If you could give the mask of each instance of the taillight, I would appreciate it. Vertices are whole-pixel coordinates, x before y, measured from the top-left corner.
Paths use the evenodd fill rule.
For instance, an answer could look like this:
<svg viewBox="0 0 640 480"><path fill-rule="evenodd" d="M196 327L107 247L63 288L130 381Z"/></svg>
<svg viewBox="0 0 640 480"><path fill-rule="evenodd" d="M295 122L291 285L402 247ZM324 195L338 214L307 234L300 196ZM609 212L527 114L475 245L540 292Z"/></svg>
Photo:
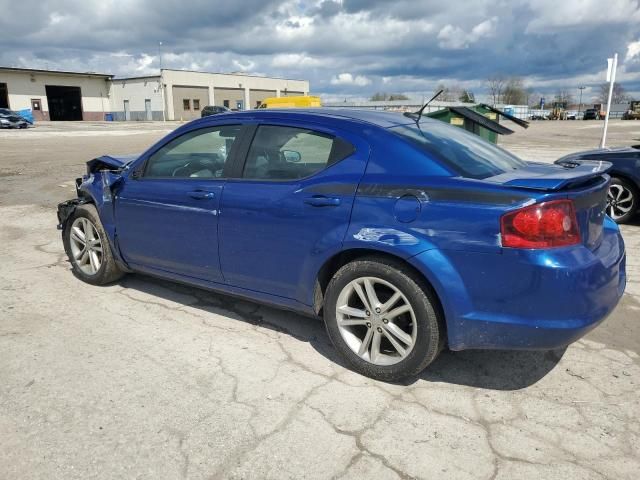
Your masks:
<svg viewBox="0 0 640 480"><path fill-rule="evenodd" d="M573 245L580 243L580 235L574 205L571 200L557 200L532 205L504 214L501 218L502 247L535 249Z"/></svg>

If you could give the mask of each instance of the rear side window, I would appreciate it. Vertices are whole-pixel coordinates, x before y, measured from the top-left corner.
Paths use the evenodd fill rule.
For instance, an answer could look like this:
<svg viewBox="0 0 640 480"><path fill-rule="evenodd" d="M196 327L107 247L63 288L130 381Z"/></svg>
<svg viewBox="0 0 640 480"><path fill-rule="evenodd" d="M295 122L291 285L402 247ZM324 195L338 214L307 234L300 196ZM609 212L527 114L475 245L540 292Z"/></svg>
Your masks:
<svg viewBox="0 0 640 480"><path fill-rule="evenodd" d="M306 129L290 127L265 125L258 128L248 154L243 173L243 178L252 179L277 180L293 180L310 176L320 171L330 165L351 155L354 150L353 146L344 140L322 133Z"/></svg>
<svg viewBox="0 0 640 480"><path fill-rule="evenodd" d="M524 167L526 164L521 160L507 151L488 142L476 135L471 134L460 128L451 126L443 122L435 121L421 122L419 126L414 124L391 127L389 130L399 135L440 160L446 165L461 176L469 178L480 179L486 178Z"/></svg>

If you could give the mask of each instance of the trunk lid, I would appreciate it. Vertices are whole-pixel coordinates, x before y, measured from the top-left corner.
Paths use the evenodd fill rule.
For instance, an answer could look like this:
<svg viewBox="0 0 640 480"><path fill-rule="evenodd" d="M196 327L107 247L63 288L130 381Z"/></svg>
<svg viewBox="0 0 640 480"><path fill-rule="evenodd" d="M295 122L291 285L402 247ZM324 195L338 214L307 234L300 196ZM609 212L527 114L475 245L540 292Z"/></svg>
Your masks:
<svg viewBox="0 0 640 480"><path fill-rule="evenodd" d="M535 191L541 194L539 201L547 201L564 198L573 199L580 231L582 243L587 247L593 250L600 245L602 235L609 181L609 176L605 174L611 167L611 163L600 161L577 160L562 165L537 163L529 162L525 168L518 169L485 179L489 182L501 184L506 187Z"/></svg>
<svg viewBox="0 0 640 480"><path fill-rule="evenodd" d="M577 160L569 163L559 164L552 164L528 162L526 167L509 171L485 180L509 187L548 191L556 191L574 185L585 183L591 179L607 172L612 166L610 162L598 161Z"/></svg>

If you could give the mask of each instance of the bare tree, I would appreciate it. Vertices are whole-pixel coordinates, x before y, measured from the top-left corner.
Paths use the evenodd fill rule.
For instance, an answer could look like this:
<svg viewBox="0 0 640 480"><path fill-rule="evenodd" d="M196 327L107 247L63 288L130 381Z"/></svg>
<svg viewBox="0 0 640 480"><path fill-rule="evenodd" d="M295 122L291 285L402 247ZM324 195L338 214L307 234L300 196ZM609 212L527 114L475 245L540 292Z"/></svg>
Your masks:
<svg viewBox="0 0 640 480"><path fill-rule="evenodd" d="M622 85L618 83L614 83L611 101L612 104L626 103L630 101L631 99ZM599 86L598 90L598 94L595 99L597 103L606 104L608 100L609 88L609 83L604 83Z"/></svg>
<svg viewBox="0 0 640 480"><path fill-rule="evenodd" d="M404 100L408 100L407 96L403 94L394 93L388 94L384 92L376 92L369 100L376 101L383 101Z"/></svg>
<svg viewBox="0 0 640 480"><path fill-rule="evenodd" d="M502 96L502 102L506 104L519 105L527 104L527 93L522 78L518 77L510 77L505 83Z"/></svg>
<svg viewBox="0 0 640 480"><path fill-rule="evenodd" d="M565 89L561 89L559 90L558 90L554 98L555 102L560 104L564 107L562 108L567 108L572 102L573 104L573 97L569 91Z"/></svg>
<svg viewBox="0 0 640 480"><path fill-rule="evenodd" d="M501 75L496 75L488 78L486 84L487 88L492 99L492 102L494 106L502 101L502 96L504 92L506 82L505 78Z"/></svg>

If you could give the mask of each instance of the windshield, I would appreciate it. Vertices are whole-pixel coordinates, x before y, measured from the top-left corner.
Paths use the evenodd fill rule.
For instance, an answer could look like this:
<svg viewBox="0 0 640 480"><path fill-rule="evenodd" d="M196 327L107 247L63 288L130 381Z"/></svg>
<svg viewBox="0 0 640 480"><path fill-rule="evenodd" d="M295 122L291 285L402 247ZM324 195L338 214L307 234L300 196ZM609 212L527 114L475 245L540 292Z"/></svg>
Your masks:
<svg viewBox="0 0 640 480"><path fill-rule="evenodd" d="M14 115L15 113L9 109L4 108L0 108L0 114L9 115Z"/></svg>
<svg viewBox="0 0 640 480"><path fill-rule="evenodd" d="M392 127L389 130L408 140L436 158L462 176L477 179L482 179L497 175L526 166L524 162L517 157L503 149L492 144L476 135L469 133L461 128L452 126L440 121L428 121L415 124Z"/></svg>

